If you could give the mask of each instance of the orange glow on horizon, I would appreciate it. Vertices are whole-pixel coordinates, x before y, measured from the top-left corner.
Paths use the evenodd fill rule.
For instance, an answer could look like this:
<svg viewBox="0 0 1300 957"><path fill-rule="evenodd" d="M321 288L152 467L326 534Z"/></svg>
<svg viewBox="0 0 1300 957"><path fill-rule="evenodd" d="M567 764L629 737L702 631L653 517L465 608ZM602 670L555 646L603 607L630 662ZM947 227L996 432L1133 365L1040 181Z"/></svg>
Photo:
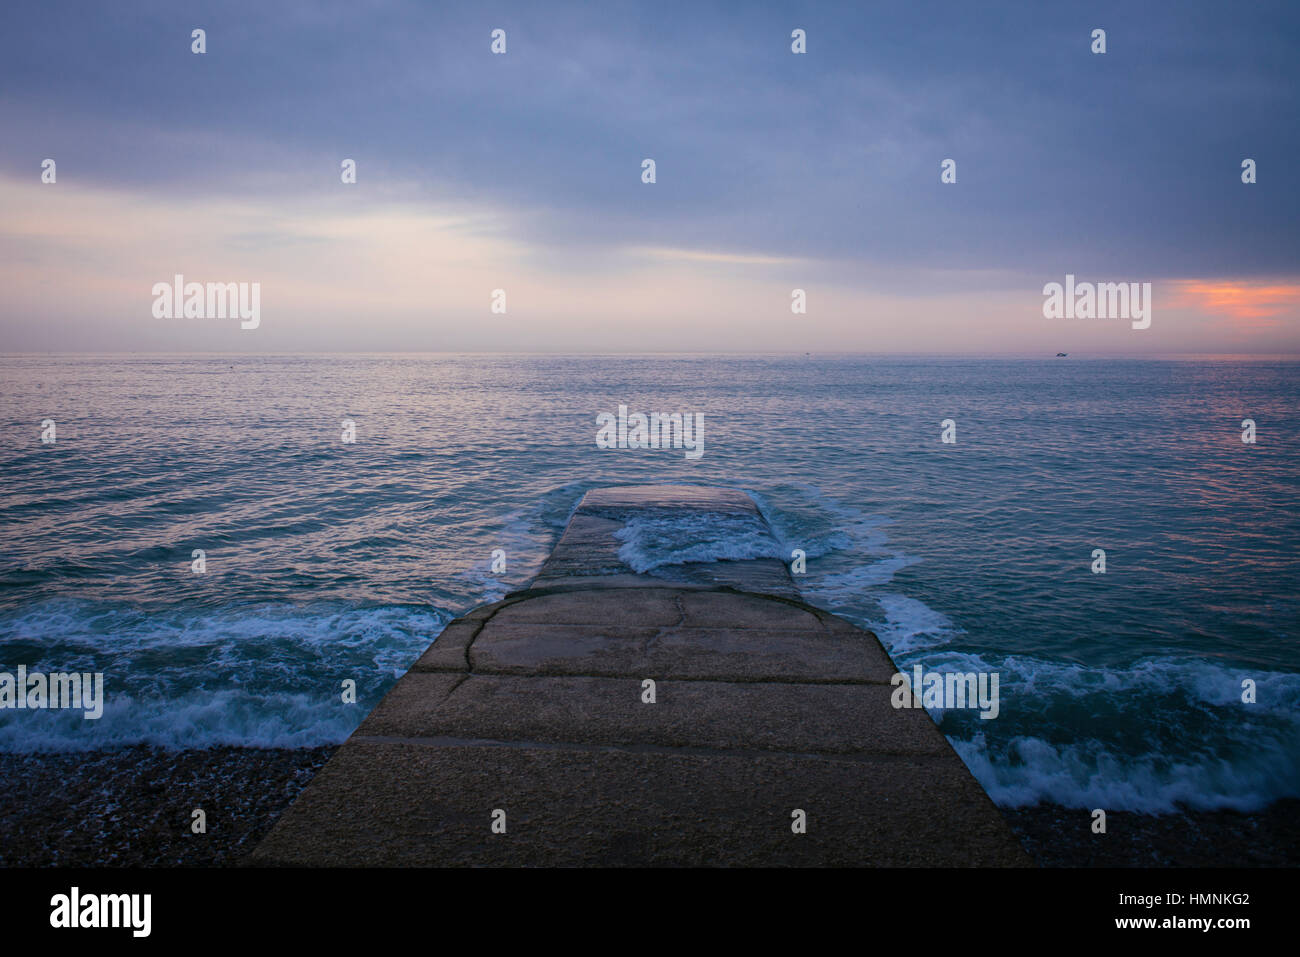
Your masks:
<svg viewBox="0 0 1300 957"><path fill-rule="evenodd" d="M1271 281L1260 283L1245 281L1213 280L1182 280L1174 283L1181 305L1223 315L1235 321L1250 323L1270 320L1282 313L1300 310L1300 283L1292 283Z"/></svg>

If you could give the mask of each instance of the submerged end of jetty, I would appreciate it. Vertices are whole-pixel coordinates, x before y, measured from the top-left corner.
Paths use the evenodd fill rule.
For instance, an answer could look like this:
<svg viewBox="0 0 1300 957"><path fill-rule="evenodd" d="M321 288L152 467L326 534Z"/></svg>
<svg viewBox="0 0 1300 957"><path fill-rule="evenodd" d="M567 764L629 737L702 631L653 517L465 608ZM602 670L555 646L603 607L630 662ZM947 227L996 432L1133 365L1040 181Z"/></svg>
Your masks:
<svg viewBox="0 0 1300 957"><path fill-rule="evenodd" d="M636 486L588 491L532 586L452 621L307 787L249 859L253 865L334 866L775 866L1024 866L1030 862L995 807L924 710L893 708L890 682L897 669L874 635L802 601L783 561L738 550L736 560L653 563L657 527L720 529L742 540L767 528L751 498L736 490L689 486Z"/></svg>

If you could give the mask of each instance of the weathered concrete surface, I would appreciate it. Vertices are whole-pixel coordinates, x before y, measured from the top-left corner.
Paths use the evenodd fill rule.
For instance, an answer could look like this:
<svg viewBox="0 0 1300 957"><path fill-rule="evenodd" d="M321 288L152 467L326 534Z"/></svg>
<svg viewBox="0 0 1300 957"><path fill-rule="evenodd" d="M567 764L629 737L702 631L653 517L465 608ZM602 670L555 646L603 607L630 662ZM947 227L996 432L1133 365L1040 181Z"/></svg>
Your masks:
<svg viewBox="0 0 1300 957"><path fill-rule="evenodd" d="M751 592L797 598L798 593L782 560L774 556L776 541L753 501L740 490L688 486L638 486L592 490L584 496L533 584L533 588L598 586L603 587L643 587L668 582L716 587L727 586ZM699 518L697 529L702 536L713 534L714 540L759 548L767 546L764 557L668 564L646 570L629 565L626 552L641 532L653 543L657 527L669 528Z"/></svg>
<svg viewBox="0 0 1300 957"><path fill-rule="evenodd" d="M744 523L760 516L746 495L725 490L652 486L589 492L533 587L453 621L318 775L252 856L253 863L304 865L1025 865L1028 860L991 802L924 711L892 708L890 678L897 670L873 635L799 601L782 562L773 558L739 559L723 572L700 566L682 581L639 572L620 560L618 530L645 515L728 512ZM777 595L742 592L722 582L778 587ZM806 812L806 834L790 828L795 809ZM493 811L505 812L506 833L492 833ZM643 702L643 680L655 681L655 704Z"/></svg>

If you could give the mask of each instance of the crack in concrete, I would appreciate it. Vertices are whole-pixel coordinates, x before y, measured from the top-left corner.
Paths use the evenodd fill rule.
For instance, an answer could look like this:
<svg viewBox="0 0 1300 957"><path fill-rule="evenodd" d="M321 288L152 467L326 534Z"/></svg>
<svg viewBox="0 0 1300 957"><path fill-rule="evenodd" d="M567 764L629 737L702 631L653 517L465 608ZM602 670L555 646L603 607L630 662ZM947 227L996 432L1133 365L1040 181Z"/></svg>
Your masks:
<svg viewBox="0 0 1300 957"><path fill-rule="evenodd" d="M448 736L354 735L347 744L396 745L436 748L498 748L503 749L638 754L658 754L681 756L758 758L775 756L852 763L888 763L911 762L927 764L940 763L947 764L949 759L946 754L896 751L864 752L839 752L793 751L757 748L722 748L693 745L668 745L642 744L624 745L583 742L553 742Z"/></svg>
<svg viewBox="0 0 1300 957"><path fill-rule="evenodd" d="M893 687L889 679L832 677L759 676L720 674L722 675L666 675L655 679L667 682L709 682L723 684L752 684L842 686L866 686ZM467 674L482 677L503 677L544 679L559 678L580 678L641 680L646 676L641 672L546 671L524 670L491 670L471 669L467 671L458 668L440 667L425 667L417 670L413 667L411 671L418 674Z"/></svg>

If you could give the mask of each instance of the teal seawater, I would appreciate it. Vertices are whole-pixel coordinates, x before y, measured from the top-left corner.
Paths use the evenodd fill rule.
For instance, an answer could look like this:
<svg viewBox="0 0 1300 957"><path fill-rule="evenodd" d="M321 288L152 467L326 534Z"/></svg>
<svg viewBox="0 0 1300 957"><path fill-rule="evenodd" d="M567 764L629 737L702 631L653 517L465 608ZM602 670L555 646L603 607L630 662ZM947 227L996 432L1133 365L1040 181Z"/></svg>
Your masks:
<svg viewBox="0 0 1300 957"><path fill-rule="evenodd" d="M1002 713L989 722L968 711L932 712L971 769L999 803L1166 810L1176 806L1256 808L1300 789L1300 364L1277 360L972 359L820 357L528 357L441 355L270 357L7 357L0 361L0 669L104 671L109 704L100 722L65 712L0 711L0 750L74 750L145 742L172 748L224 744L303 746L342 740L450 618L530 580L585 489L606 484L689 481L748 489L778 532L781 558L798 546L809 554L804 596L876 631L902 668L999 672ZM595 417L623 403L633 411L704 412L704 456L691 461L679 450L598 450ZM748 556L759 545L742 535L683 528L680 536L626 544L638 566ZM957 422L957 444L940 444L940 420ZM359 704L341 703L340 682L357 681ZM1107 574L1091 574L1092 549L1107 550ZM41 444L40 422L57 421L57 443ZM1241 443L1241 420L1257 422L1258 443ZM189 570L195 548L207 552L206 575ZM1244 678L1258 684L1256 704L1240 701ZM489 569L494 548L506 550L506 574ZM342 419L356 423L357 443L341 442Z"/></svg>

